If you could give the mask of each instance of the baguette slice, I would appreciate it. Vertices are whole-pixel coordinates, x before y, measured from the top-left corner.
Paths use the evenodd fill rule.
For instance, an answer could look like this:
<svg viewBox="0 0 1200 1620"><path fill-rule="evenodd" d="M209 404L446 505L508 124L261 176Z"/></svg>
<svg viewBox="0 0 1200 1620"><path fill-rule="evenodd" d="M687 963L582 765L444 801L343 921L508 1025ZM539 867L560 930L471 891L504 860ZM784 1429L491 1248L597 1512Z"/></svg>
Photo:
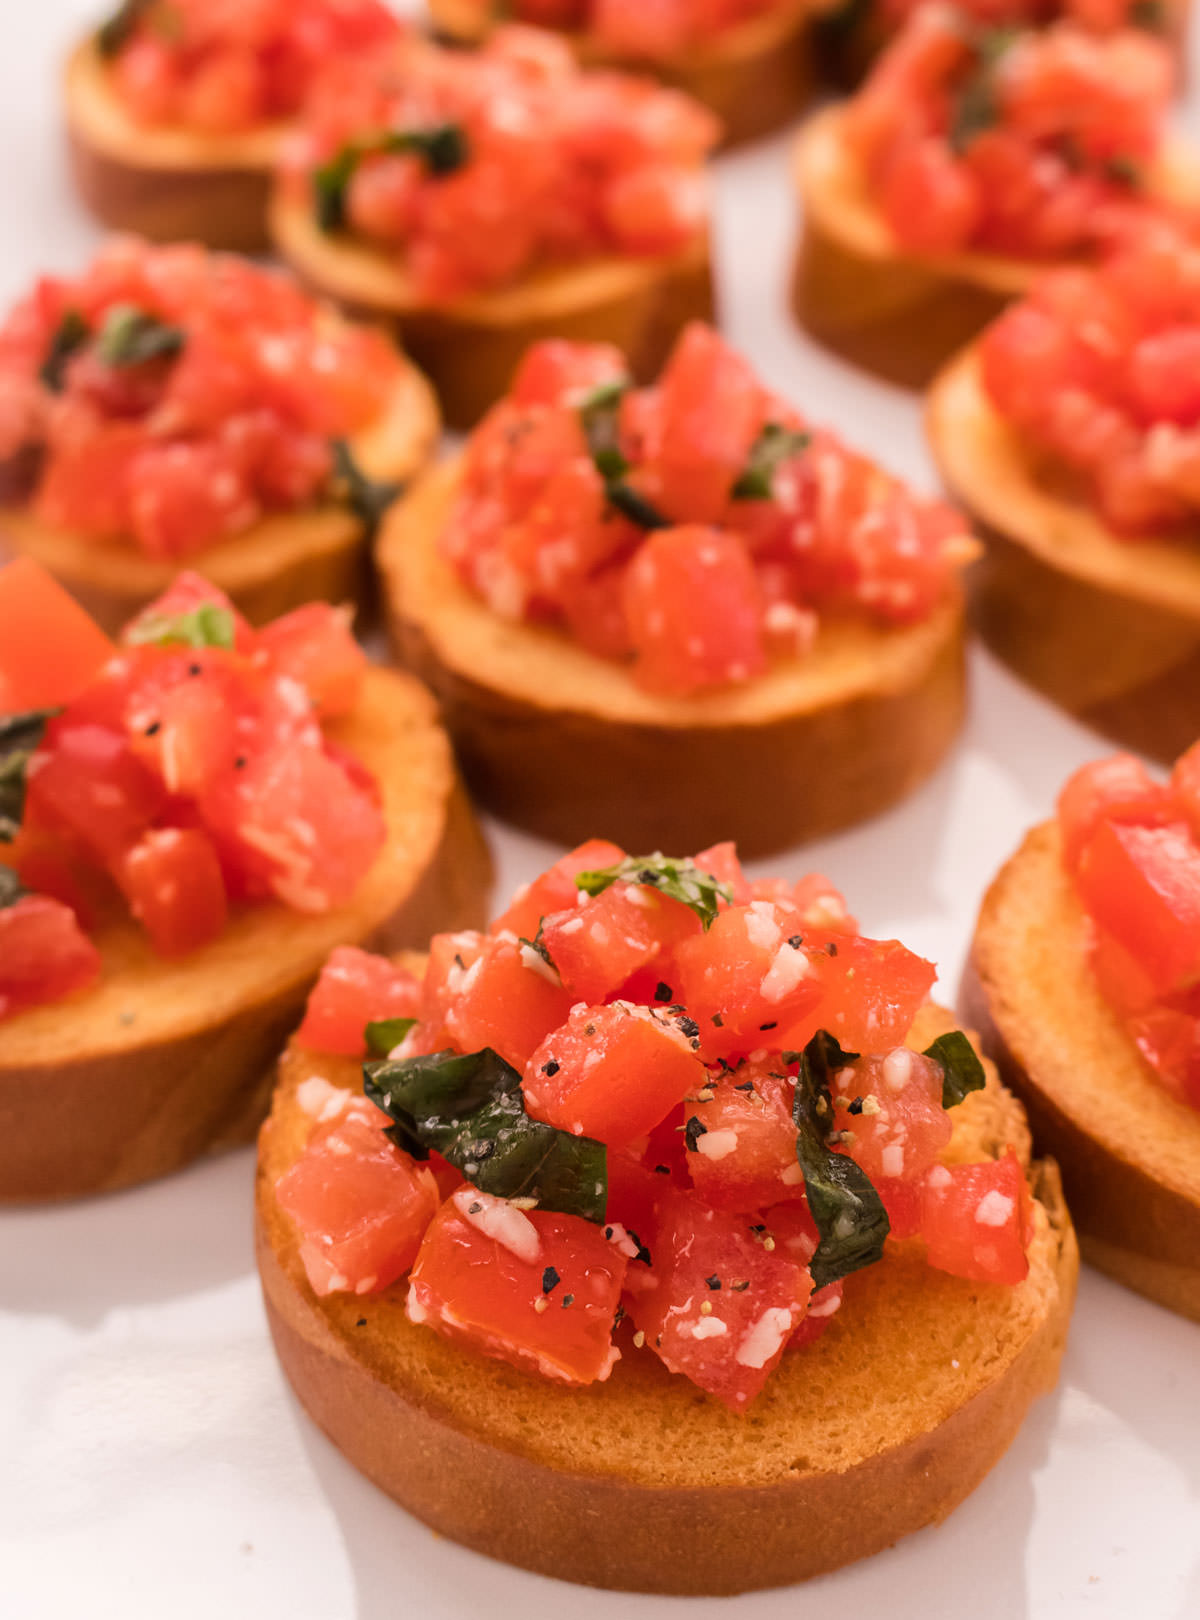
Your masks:
<svg viewBox="0 0 1200 1620"><path fill-rule="evenodd" d="M392 257L348 237L322 233L309 209L278 189L271 200L270 223L275 248L302 281L357 315L395 323L407 351L434 382L449 425L469 428L505 391L526 348L544 338L613 343L625 353L635 378L646 381L659 373L680 331L693 319L712 320L714 307L709 245L706 237L675 256L652 258L605 258L567 267L541 270L506 288L466 296L450 305L435 308L418 303L406 272Z"/></svg>
<svg viewBox="0 0 1200 1620"><path fill-rule="evenodd" d="M922 256L901 250L868 191L859 166L844 139L845 109L834 105L807 122L795 146L794 174L802 207L801 235L793 282L793 304L799 321L815 338L859 366L904 386L925 387L937 369L1049 267L1046 262L977 252ZM1200 159L1183 147L1172 147L1151 176L1150 185L1164 199L1195 204L1200 198Z"/></svg>
<svg viewBox="0 0 1200 1620"><path fill-rule="evenodd" d="M692 698L663 698L640 690L622 665L592 655L561 631L501 619L465 586L439 554L438 541L461 474L452 461L428 473L387 516L377 546L389 632L400 659L436 691L472 790L497 815L545 838L576 845L598 824L627 849L698 848L731 836L747 858L759 856L820 836L880 812L916 787L938 764L961 725L965 693L963 602L957 587L926 621L886 631L851 620L824 624L812 655L779 665L752 682Z"/></svg>
<svg viewBox="0 0 1200 1620"><path fill-rule="evenodd" d="M732 1593L809 1578L886 1547L903 1535L942 1519L975 1487L1008 1447L1033 1400L1055 1383L1074 1293L1079 1257L1053 1165L1031 1166L1036 1227L1028 1279L1014 1289L968 1283L928 1269L915 1243L895 1246L880 1264L847 1280L843 1309L818 1343L785 1358L748 1415L738 1417L632 1345L627 1327L617 1335L623 1354L608 1382L577 1391L554 1386L473 1353L406 1319L404 1281L371 1298L314 1296L306 1281L293 1228L275 1202L274 1183L300 1152L312 1122L297 1105L296 1087L312 1073L344 1086L357 1086L356 1065L291 1048L284 1058L270 1120L260 1136L256 1243L268 1317L283 1367L308 1412L359 1469L434 1530L484 1553L541 1573L608 1588L695 1595ZM1028 1135L1020 1107L990 1072L988 1086L957 1109L952 1153L971 1158L1000 1154L1010 1143L1028 1164ZM919 1047L952 1024L932 1006L919 1015L912 1040Z"/></svg>
<svg viewBox="0 0 1200 1620"><path fill-rule="evenodd" d="M1036 451L996 412L983 388L978 353L973 347L954 360L937 378L929 398L927 422L930 442L944 481L987 537L986 555L974 575L976 618L991 648L1022 677L1076 717L1122 743L1170 763L1200 735L1200 529L1182 541L1124 543L1108 531L1064 469Z"/></svg>
<svg viewBox="0 0 1200 1620"><path fill-rule="evenodd" d="M87 206L104 224L158 241L198 241L212 248L258 253L269 246L266 219L272 174L289 127L279 122L241 134L217 135L181 128L147 129L132 118L112 88L110 71L91 37L74 48L65 65L63 88L69 154L76 187Z"/></svg>
<svg viewBox="0 0 1200 1620"><path fill-rule="evenodd" d="M724 31L719 38L665 62L629 58L609 53L585 33L569 32L566 36L576 57L585 65L651 72L708 106L721 120L727 145L737 144L763 136L788 124L812 98L816 88L811 42L811 22L818 5L812 0L779 0L774 8ZM453 42L475 44L487 35L489 24L469 0L430 0L429 7L435 29Z"/></svg>
<svg viewBox="0 0 1200 1620"><path fill-rule="evenodd" d="M260 905L237 914L219 940L180 960L162 960L127 915L107 921L96 936L104 967L97 987L70 999L21 1012L0 1025L0 1202L58 1199L106 1191L162 1176L209 1150L250 1140L266 1109L273 1062L331 948L344 943L391 949L426 941L432 931L482 922L491 864L459 782L431 697L406 675L372 669L355 715L328 729L374 771L384 796L388 843L349 904L325 915L302 915L280 905Z"/></svg>
<svg viewBox="0 0 1200 1620"><path fill-rule="evenodd" d="M293 512L270 514L248 529L208 547L191 560L196 569L221 588L252 623L261 624L312 600L363 602L368 592L367 524L346 505L329 503ZM178 572L178 559L150 557L128 538L102 539L45 524L23 506L0 507L0 546L31 556L53 574L109 633L117 633L138 611L165 591ZM369 478L405 483L430 459L440 431L439 407L429 383L413 365L404 364L387 410L351 442L357 462Z"/></svg>
<svg viewBox="0 0 1200 1620"><path fill-rule="evenodd" d="M1169 1094L1140 1056L1098 988L1084 954L1085 918L1063 865L1058 827L1048 822L1034 829L997 877L984 900L963 989L964 1009L977 1024L1005 1079L1024 1100L1038 1147L1058 1157L1085 1258L1132 1289L1200 1322L1200 1112Z"/></svg>

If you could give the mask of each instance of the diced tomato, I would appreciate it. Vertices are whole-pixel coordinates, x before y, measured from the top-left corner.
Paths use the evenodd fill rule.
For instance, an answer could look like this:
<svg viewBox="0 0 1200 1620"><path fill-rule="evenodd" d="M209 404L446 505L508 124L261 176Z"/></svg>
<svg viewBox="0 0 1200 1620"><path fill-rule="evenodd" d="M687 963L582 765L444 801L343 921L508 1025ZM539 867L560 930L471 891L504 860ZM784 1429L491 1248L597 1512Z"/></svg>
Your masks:
<svg viewBox="0 0 1200 1620"><path fill-rule="evenodd" d="M741 1212L760 1210L787 1198L803 1198L804 1184L796 1153L797 1132L793 1119L795 1085L778 1052L744 1061L732 1069L709 1074L706 1098L687 1104L684 1137L689 1150L688 1168L699 1196L713 1208Z"/></svg>
<svg viewBox="0 0 1200 1620"><path fill-rule="evenodd" d="M943 1075L940 1064L902 1045L889 1052L865 1056L853 1066L852 1074L840 1073L836 1078L834 1129L842 1135L841 1148L862 1167L877 1189L882 1181L913 1183L935 1164L953 1134L952 1122L942 1104Z"/></svg>
<svg viewBox="0 0 1200 1620"><path fill-rule="evenodd" d="M574 880L582 872L608 870L624 860L624 852L616 845L596 838L586 842L558 860L513 900L508 909L497 918L490 929L494 933L508 932L532 940L543 918L582 902L582 893Z"/></svg>
<svg viewBox="0 0 1200 1620"><path fill-rule="evenodd" d="M1188 821L1193 839L1200 845L1200 744L1196 744L1180 757L1172 772L1170 788L1173 799L1178 811Z"/></svg>
<svg viewBox="0 0 1200 1620"><path fill-rule="evenodd" d="M575 1006L564 1024L543 1041L526 1064L522 1086L530 1114L559 1128L621 1148L648 1134L681 1099L704 1084L707 1075L679 1018L618 1001L608 1006Z"/></svg>
<svg viewBox="0 0 1200 1620"><path fill-rule="evenodd" d="M515 945L499 937L487 938L480 955L462 975L456 997L447 1010L445 1021L447 1031L459 1051L470 1052L490 1047L514 1067L522 1071L540 1042L566 1021L574 998L563 989L554 973L529 946Z"/></svg>
<svg viewBox="0 0 1200 1620"><path fill-rule="evenodd" d="M446 1200L427 1231L411 1277L407 1308L410 1319L465 1343L478 1352L563 1383L579 1385L606 1380L617 1358L611 1334L628 1261L597 1227L574 1216L536 1210L526 1213L467 1186Z"/></svg>
<svg viewBox="0 0 1200 1620"><path fill-rule="evenodd" d="M220 862L211 839L202 830L174 828L151 829L118 860L115 873L135 917L145 928L158 954L168 958L186 955L219 937L227 922L228 908Z"/></svg>
<svg viewBox="0 0 1200 1620"><path fill-rule="evenodd" d="M661 376L657 392L661 446L656 466L656 492L667 514L686 512L696 523L716 523L723 517L736 481L745 470L751 449L766 419L767 396L747 360L730 347L716 331L702 323L691 323L681 336Z"/></svg>
<svg viewBox="0 0 1200 1620"><path fill-rule="evenodd" d="M640 969L670 955L679 943L702 932L700 920L690 908L647 885L620 882L570 909L547 916L543 921L543 941L567 991L580 1000L599 1002L620 989Z"/></svg>
<svg viewBox="0 0 1200 1620"><path fill-rule="evenodd" d="M134 755L125 737L103 727L62 723L51 726L46 752L39 754L28 784L27 812L32 822L71 838L103 865L116 860L135 844L165 804L166 791L162 783Z"/></svg>
<svg viewBox="0 0 1200 1620"><path fill-rule="evenodd" d="M513 378L509 397L520 406L551 405L581 399L602 386L627 379L628 371L626 360L618 349L608 344L577 344L558 339L548 339L533 345L524 356Z"/></svg>
<svg viewBox="0 0 1200 1620"><path fill-rule="evenodd" d="M300 1256L312 1289L321 1296L335 1292L374 1293L386 1287L410 1269L439 1204L438 1186L429 1168L417 1163L382 1134L385 1117L363 1099L346 1094L344 1106L314 1131L302 1155L275 1185L280 1208L295 1222L301 1237Z"/></svg>
<svg viewBox="0 0 1200 1620"><path fill-rule="evenodd" d="M365 1029L369 1022L419 1016L421 1008L421 987L414 975L386 958L348 945L334 949L308 999L305 1015L296 1037L298 1043L317 1051L359 1057L367 1053Z"/></svg>
<svg viewBox="0 0 1200 1620"><path fill-rule="evenodd" d="M1076 880L1083 905L1100 926L1113 934L1138 961L1160 995L1187 988L1200 978L1200 850L1181 824L1147 827L1102 821L1082 852Z"/></svg>
<svg viewBox="0 0 1200 1620"><path fill-rule="evenodd" d="M1027 1277L1029 1265L1026 1253L1031 1202L1025 1175L1011 1148L1002 1159L976 1164L938 1165L930 1171L924 1183L921 1228L931 1266L974 1281L1013 1285Z"/></svg>
<svg viewBox="0 0 1200 1620"><path fill-rule="evenodd" d="M830 1031L848 1051L877 1052L899 1044L906 1036L920 1007L925 1003L936 976L936 968L896 941L878 941L838 935L830 942L836 954L830 956L825 971L826 993L814 1012L788 1024L787 1045L796 1049L804 1046L819 1027Z"/></svg>
<svg viewBox="0 0 1200 1620"><path fill-rule="evenodd" d="M630 1294L628 1308L638 1329L670 1370L682 1374L735 1411L743 1411L760 1392L808 1307L813 1282L806 1268L765 1247L744 1217L713 1211L697 1200L670 1193L659 1201L650 1243L652 1286Z"/></svg>
<svg viewBox="0 0 1200 1620"><path fill-rule="evenodd" d="M760 1219L765 1231L756 1235L764 1241L770 1236L777 1252L799 1265L808 1266L818 1246L819 1234L806 1199L793 1199L766 1210ZM840 1279L812 1293L805 1315L793 1332L786 1347L789 1352L806 1348L825 1334L843 1303L844 1283Z"/></svg>
<svg viewBox="0 0 1200 1620"><path fill-rule="evenodd" d="M197 660L198 676L166 685L159 696L147 683L123 716L130 730L129 745L138 758L157 772L169 794L200 795L213 780L232 768L239 750L238 713L222 671Z"/></svg>
<svg viewBox="0 0 1200 1620"><path fill-rule="evenodd" d="M115 652L111 642L90 617L40 565L24 556L0 568L0 713L58 706L81 694Z"/></svg>
<svg viewBox="0 0 1200 1620"><path fill-rule="evenodd" d="M1103 820L1148 826L1160 825L1171 818L1171 803L1167 790L1152 779L1145 767L1134 755L1122 754L1087 764L1070 777L1060 793L1057 804L1058 821L1063 840L1064 860L1069 870L1076 871L1084 849Z"/></svg>
<svg viewBox="0 0 1200 1620"><path fill-rule="evenodd" d="M1200 1108L1200 1011L1158 1006L1131 1019L1128 1026L1141 1054L1173 1091L1194 1107Z"/></svg>
<svg viewBox="0 0 1200 1620"><path fill-rule="evenodd" d="M360 694L367 666L366 656L353 637L351 629L352 612L323 603L310 603L274 621L259 632L258 645L272 670L297 681L308 694L319 714L325 718L347 715L354 707Z"/></svg>
<svg viewBox="0 0 1200 1620"><path fill-rule="evenodd" d="M73 910L59 901L42 895L27 895L0 910L0 1020L31 1006L55 1001L93 985L102 967L99 953L81 929Z"/></svg>

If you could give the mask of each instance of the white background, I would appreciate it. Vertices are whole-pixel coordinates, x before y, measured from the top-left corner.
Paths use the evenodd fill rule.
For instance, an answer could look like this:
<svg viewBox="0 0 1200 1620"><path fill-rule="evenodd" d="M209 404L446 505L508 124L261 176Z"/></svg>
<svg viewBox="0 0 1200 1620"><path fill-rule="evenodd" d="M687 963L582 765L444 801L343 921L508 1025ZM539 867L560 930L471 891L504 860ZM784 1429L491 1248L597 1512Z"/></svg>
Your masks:
<svg viewBox="0 0 1200 1620"><path fill-rule="evenodd" d="M657 1600L577 1590L502 1567L435 1538L359 1477L305 1418L282 1381L268 1343L251 1255L251 1155L248 1150L132 1193L61 1209L0 1214L0 1620L390 1620L394 1616L512 1620L564 1609L576 1620L716 1614L737 1620L826 1615L987 1620L1198 1620L1200 1601L1200 1330L1085 1272L1060 1392L1038 1404L1009 1455L950 1522L866 1563L805 1587L729 1600ZM869 934L898 937L942 964L941 995L952 998L984 885L1030 823L1047 815L1064 775L1103 748L976 651L970 725L955 757L914 800L873 824L772 864L793 876L816 867L841 884ZM782 138L721 162L718 181L718 241L726 330L776 388L925 489L935 487L914 398L871 382L812 347L788 320L784 293L795 224ZM59 138L56 64L95 11L87 0L0 0L0 301L7 304L39 269L80 267L98 236L70 194ZM502 894L552 858L548 846L492 827Z"/></svg>

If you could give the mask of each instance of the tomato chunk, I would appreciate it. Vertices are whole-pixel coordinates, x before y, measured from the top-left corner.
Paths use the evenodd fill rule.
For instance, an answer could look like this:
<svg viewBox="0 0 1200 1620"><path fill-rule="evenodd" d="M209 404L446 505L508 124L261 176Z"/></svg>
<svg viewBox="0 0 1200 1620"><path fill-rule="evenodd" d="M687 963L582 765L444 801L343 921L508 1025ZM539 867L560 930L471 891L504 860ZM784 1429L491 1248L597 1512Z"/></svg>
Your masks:
<svg viewBox="0 0 1200 1620"><path fill-rule="evenodd" d="M60 901L40 895L26 895L0 910L0 1018L90 987L99 976L101 965L99 953L81 929L74 912Z"/></svg>
<svg viewBox="0 0 1200 1620"><path fill-rule="evenodd" d="M783 1042L775 1033L815 1011L823 998L829 973L829 956L806 948L798 914L789 904L755 901L723 911L705 934L683 941L677 949L679 996L700 1027L703 1054L714 1058Z"/></svg>
<svg viewBox="0 0 1200 1620"><path fill-rule="evenodd" d="M514 1067L522 1071L536 1047L568 1018L573 999L562 987L553 973L533 949L496 937L485 940L481 953L461 977L456 997L446 1012L445 1027L456 1047L464 1053L490 1047Z"/></svg>
<svg viewBox="0 0 1200 1620"><path fill-rule="evenodd" d="M1127 826L1104 820L1082 852L1077 880L1081 898L1088 912L1138 959L1157 991L1163 994L1186 988L1200 978L1200 851L1182 824L1159 827Z"/></svg>
<svg viewBox="0 0 1200 1620"><path fill-rule="evenodd" d="M804 1184L796 1154L796 1128L793 1120L794 1082L778 1053L750 1058L731 1070L710 1071L707 1084L708 1099L688 1103L684 1137L689 1151L688 1168L698 1194L713 1208L743 1212L759 1210L784 1199L803 1197Z"/></svg>
<svg viewBox="0 0 1200 1620"><path fill-rule="evenodd" d="M58 706L79 695L114 653L113 644L94 621L40 565L23 556L0 569L0 713Z"/></svg>
<svg viewBox="0 0 1200 1620"><path fill-rule="evenodd" d="M1030 1199L1023 1169L1011 1148L1003 1158L990 1162L933 1167L924 1183L920 1233L926 1241L929 1263L941 1270L976 1281L1013 1285L1023 1280L1030 1270L1026 1252Z"/></svg>
<svg viewBox="0 0 1200 1620"><path fill-rule="evenodd" d="M426 1234L411 1277L407 1308L410 1320L427 1325L485 1355L566 1384L580 1385L606 1380L619 1355L611 1341L627 1260L596 1226L573 1216L536 1210L527 1213L465 1185L442 1205Z"/></svg>
<svg viewBox="0 0 1200 1620"><path fill-rule="evenodd" d="M1084 850L1103 820L1140 825L1159 825L1170 818L1170 799L1166 789L1152 779L1145 767L1134 755L1122 754L1084 765L1069 778L1058 798L1057 813L1063 840L1064 861L1070 871L1077 869Z"/></svg>
<svg viewBox="0 0 1200 1620"><path fill-rule="evenodd" d="M573 908L544 918L542 940L566 987L575 997L597 1003L621 988L632 975L672 951L680 941L701 933L701 921L689 907L642 884L617 883Z"/></svg>
<svg viewBox="0 0 1200 1620"><path fill-rule="evenodd" d="M297 681L308 693L318 713L325 718L347 715L359 698L367 665L366 655L352 636L352 612L323 603L308 603L264 627L258 634L258 644L273 670Z"/></svg>
<svg viewBox="0 0 1200 1620"><path fill-rule="evenodd" d="M184 956L219 937L227 922L228 908L220 861L211 839L200 829L169 828L151 829L120 859L115 873L134 915L147 931L157 953L167 958Z"/></svg>
<svg viewBox="0 0 1200 1620"><path fill-rule="evenodd" d="M359 1057L367 1054L365 1027L371 1021L420 1016L421 987L414 975L386 958L354 947L340 946L331 953L308 999L305 1014L296 1038L300 1044L317 1051Z"/></svg>
<svg viewBox="0 0 1200 1620"><path fill-rule="evenodd" d="M543 918L574 906L582 900L582 893L574 881L581 872L606 870L619 864L624 858L624 851L609 841L594 839L585 842L556 862L524 890L516 895L507 910L500 915L492 926L493 933L507 932L532 940Z"/></svg>

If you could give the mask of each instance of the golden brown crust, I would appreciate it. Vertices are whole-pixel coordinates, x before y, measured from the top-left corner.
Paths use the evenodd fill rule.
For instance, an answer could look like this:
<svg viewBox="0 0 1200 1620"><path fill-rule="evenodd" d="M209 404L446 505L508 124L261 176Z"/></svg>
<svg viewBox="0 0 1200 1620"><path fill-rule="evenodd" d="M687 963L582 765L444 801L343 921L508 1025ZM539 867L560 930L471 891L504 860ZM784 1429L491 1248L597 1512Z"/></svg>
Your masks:
<svg viewBox="0 0 1200 1620"><path fill-rule="evenodd" d="M621 1338L623 1355L608 1384L567 1391L475 1355L404 1318L404 1283L371 1298L314 1298L303 1275L293 1230L273 1199L274 1182L300 1150L310 1123L295 1103L295 1086L314 1071L335 1083L354 1084L355 1066L293 1049L284 1060L271 1119L261 1135L257 1201L258 1253L268 1317L283 1366L307 1409L356 1466L434 1529L483 1552L543 1573L600 1586L682 1594L723 1594L806 1579L882 1548L950 1512L1006 1450L1033 1399L1055 1382L1074 1292L1078 1252L1051 1166L1040 1173L1030 1277L1015 1290L968 1284L928 1269L913 1244L896 1246L881 1264L848 1280L844 1308L820 1342L785 1360L748 1416L736 1416ZM980 1157L1011 1144L1027 1161L1028 1142L1019 1108L992 1077L958 1112L955 1143L965 1156ZM914 1045L950 1026L946 1015L931 1007L918 1021ZM797 1533L797 1525L820 1526L820 1534Z"/></svg>
<svg viewBox="0 0 1200 1620"><path fill-rule="evenodd" d="M158 241L199 241L212 248L258 253L269 246L266 217L272 174L287 126L278 123L240 135L214 136L179 128L149 129L133 121L112 89L108 69L91 37L76 46L65 66L63 88L69 153L76 186L86 204L104 224Z"/></svg>
<svg viewBox="0 0 1200 1620"><path fill-rule="evenodd" d="M417 303L408 277L392 258L346 236L329 236L321 231L307 208L278 189L269 209L275 249L305 283L355 314L395 322L407 351L434 382L449 425L469 428L506 390L516 366L530 344L545 338L614 343L627 357L634 376L645 381L657 375L682 328L693 319L712 319L714 306L708 242L705 238L679 254L653 259L613 258L534 273L509 287L472 295L438 310Z"/></svg>
<svg viewBox="0 0 1200 1620"><path fill-rule="evenodd" d="M485 915L491 863L463 793L432 699L409 677L373 669L355 715L329 730L374 770L383 790L389 842L349 905L322 916L301 915L276 904L237 913L221 939L179 961L157 958L140 929L126 916L108 921L97 935L104 975L93 991L8 1018L0 1028L0 1201L56 1199L112 1190L167 1173L215 1146L249 1139L265 1111L272 1065L327 955L338 943L393 949L426 941L431 931L479 923Z"/></svg>
<svg viewBox="0 0 1200 1620"><path fill-rule="evenodd" d="M811 17L817 8L813 0L785 0L771 11L723 32L715 42L693 49L669 62L631 60L608 54L585 35L571 32L565 35L582 64L651 72L700 101L721 118L727 145L758 138L784 126L806 106L815 90L811 44ZM477 6L457 0L429 0L434 27L450 39L474 43L485 37L488 27Z"/></svg>
<svg viewBox="0 0 1200 1620"><path fill-rule="evenodd" d="M927 621L904 629L881 630L863 623L828 624L809 658L778 666L758 680L693 699L665 699L640 691L622 665L595 657L559 631L502 620L459 582L436 548L459 473L450 462L424 477L385 520L377 549L389 629L399 657L436 691L473 790L497 815L563 844L577 843L599 826L628 849L696 849L732 836L747 857L770 853L874 815L910 791L934 769L960 727L964 700L962 601L957 587Z"/></svg>
<svg viewBox="0 0 1200 1620"><path fill-rule="evenodd" d="M963 991L964 1011L978 1027L1004 1078L1024 1100L1038 1147L1057 1158L1085 1257L1132 1288L1189 1317L1200 1321L1200 1112L1173 1097L1147 1067L1100 992L1084 955L1085 919L1063 866L1057 825L1049 822L1034 829L995 879L983 903Z"/></svg>
<svg viewBox="0 0 1200 1620"><path fill-rule="evenodd" d="M804 214L793 282L793 304L799 321L820 341L866 369L904 386L925 387L939 366L981 330L1009 300L1022 294L1048 266L1042 262L974 252L924 256L901 251L867 189L862 172L844 140L845 106L833 106L808 121L795 146L794 173ZM1151 185L1161 196L1195 202L1200 196L1200 165L1193 154L1173 147L1153 175Z"/></svg>
<svg viewBox="0 0 1200 1620"><path fill-rule="evenodd" d="M1174 759L1200 735L1200 529L1181 540L1123 542L1106 529L1065 469L1036 452L995 410L982 387L977 348L970 348L944 369L930 392L928 410L928 437L945 483L987 536L987 552L973 579L973 608L988 645L1024 678L1078 718L1119 741L1168 762Z"/></svg>
<svg viewBox="0 0 1200 1620"><path fill-rule="evenodd" d="M311 600L362 602L368 594L367 530L363 520L346 506L330 504L316 508L272 515L188 559L190 566L220 587L251 622L259 625ZM29 554L56 576L107 631L114 635L143 607L165 591L178 572L179 560L150 557L126 537L107 540L47 525L23 507L0 507L0 541L18 553ZM357 461L367 475L380 480L406 482L426 464L436 445L441 424L436 399L425 377L405 362L386 413L352 440Z"/></svg>

